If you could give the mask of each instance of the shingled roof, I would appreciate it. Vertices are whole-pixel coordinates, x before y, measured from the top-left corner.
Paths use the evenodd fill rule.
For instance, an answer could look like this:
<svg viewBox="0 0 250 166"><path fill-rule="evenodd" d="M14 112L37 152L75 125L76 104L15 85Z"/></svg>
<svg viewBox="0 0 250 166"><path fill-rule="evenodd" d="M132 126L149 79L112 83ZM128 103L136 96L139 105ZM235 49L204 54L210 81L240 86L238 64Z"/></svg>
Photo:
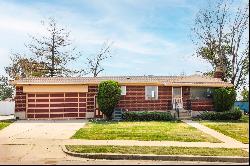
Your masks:
<svg viewBox="0 0 250 166"><path fill-rule="evenodd" d="M146 85L155 85L176 86L195 86L216 87L230 87L234 86L230 83L225 82L220 79L206 76L196 75L192 75L190 76L114 76L92 77L63 77L41 78L36 77L32 78L25 78L13 81L13 84L18 85L40 85L71 84L79 84L94 85L98 84L102 81L109 80L113 80L119 82L120 84L127 85L131 84Z"/></svg>

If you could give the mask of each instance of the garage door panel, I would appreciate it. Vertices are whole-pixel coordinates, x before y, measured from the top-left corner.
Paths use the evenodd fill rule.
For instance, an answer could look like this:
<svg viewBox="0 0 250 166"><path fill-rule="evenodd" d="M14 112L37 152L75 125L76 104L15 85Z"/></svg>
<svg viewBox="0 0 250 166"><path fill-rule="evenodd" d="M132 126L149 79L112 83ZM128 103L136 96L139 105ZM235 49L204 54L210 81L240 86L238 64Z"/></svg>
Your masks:
<svg viewBox="0 0 250 166"><path fill-rule="evenodd" d="M54 99L50 99L50 101L51 103L56 102L64 102L64 98L56 98Z"/></svg>
<svg viewBox="0 0 250 166"><path fill-rule="evenodd" d="M78 117L78 113L66 113L65 112L64 117Z"/></svg>
<svg viewBox="0 0 250 166"><path fill-rule="evenodd" d="M78 97L78 93L65 93L65 97Z"/></svg>
<svg viewBox="0 0 250 166"><path fill-rule="evenodd" d="M28 94L28 97L35 97L35 94Z"/></svg>
<svg viewBox="0 0 250 166"><path fill-rule="evenodd" d="M35 118L35 115L33 114L27 114L27 118Z"/></svg>
<svg viewBox="0 0 250 166"><path fill-rule="evenodd" d="M79 107L86 107L86 103L79 103Z"/></svg>
<svg viewBox="0 0 250 166"><path fill-rule="evenodd" d="M78 103L64 103L64 107L78 107Z"/></svg>
<svg viewBox="0 0 250 166"><path fill-rule="evenodd" d="M56 108L54 109L50 109L50 112L53 112L51 113L56 112L64 112L64 108L58 108L60 109Z"/></svg>
<svg viewBox="0 0 250 166"><path fill-rule="evenodd" d="M49 118L49 114L35 114L35 118Z"/></svg>
<svg viewBox="0 0 250 166"><path fill-rule="evenodd" d="M62 114L50 114L50 118L63 118L65 116Z"/></svg>
<svg viewBox="0 0 250 166"><path fill-rule="evenodd" d="M67 98L66 97L65 102L78 102L78 98Z"/></svg>
<svg viewBox="0 0 250 166"><path fill-rule="evenodd" d="M27 112L30 113L34 113L34 109L27 109Z"/></svg>
<svg viewBox="0 0 250 166"><path fill-rule="evenodd" d="M35 118L36 119L47 119L51 118L55 119L76 118L85 118L87 114L83 113L86 112L86 97L85 99L86 94L81 94L85 97L79 97L80 95L79 93L58 93L44 94L38 93L40 94L28 94L27 105L27 118L31 119Z"/></svg>
<svg viewBox="0 0 250 166"><path fill-rule="evenodd" d="M29 108L34 107L36 107L36 104L28 104L28 106Z"/></svg>
<svg viewBox="0 0 250 166"><path fill-rule="evenodd" d="M50 105L48 104L35 104L36 106L34 107L50 107Z"/></svg>
<svg viewBox="0 0 250 166"><path fill-rule="evenodd" d="M49 109L34 109L34 113L49 113Z"/></svg>
<svg viewBox="0 0 250 166"><path fill-rule="evenodd" d="M77 112L78 114L78 108L66 108L65 107L64 112Z"/></svg>
<svg viewBox="0 0 250 166"><path fill-rule="evenodd" d="M50 94L50 97L64 97L64 93L60 94L56 93L58 94Z"/></svg>
<svg viewBox="0 0 250 166"><path fill-rule="evenodd" d="M36 99L36 102L47 102L45 103L49 102L49 99Z"/></svg>
<svg viewBox="0 0 250 166"><path fill-rule="evenodd" d="M79 108L79 112L86 112L86 108Z"/></svg>
<svg viewBox="0 0 250 166"><path fill-rule="evenodd" d="M79 113L79 117L86 117L86 113Z"/></svg>
<svg viewBox="0 0 250 166"><path fill-rule="evenodd" d="M49 97L49 94L36 94L36 97Z"/></svg>
<svg viewBox="0 0 250 166"><path fill-rule="evenodd" d="M28 99L29 104L31 102L35 102L35 99Z"/></svg>
<svg viewBox="0 0 250 166"><path fill-rule="evenodd" d="M85 93L79 93L79 97L87 97L87 94Z"/></svg>
<svg viewBox="0 0 250 166"><path fill-rule="evenodd" d="M88 100L85 98L79 98L79 102L84 102L84 103Z"/></svg>

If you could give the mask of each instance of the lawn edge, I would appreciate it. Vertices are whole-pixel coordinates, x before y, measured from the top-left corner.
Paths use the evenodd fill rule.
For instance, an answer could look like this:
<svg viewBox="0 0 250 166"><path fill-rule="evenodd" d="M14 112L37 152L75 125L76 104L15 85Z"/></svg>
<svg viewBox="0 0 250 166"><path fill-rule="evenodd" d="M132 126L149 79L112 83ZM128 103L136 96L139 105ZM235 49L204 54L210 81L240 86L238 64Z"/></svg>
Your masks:
<svg viewBox="0 0 250 166"><path fill-rule="evenodd" d="M225 162L244 163L248 163L249 161L249 157L229 156L198 156L178 155L160 155L140 154L125 154L105 153L79 153L73 152L68 150L64 144L62 147L62 151L68 155L76 157L84 158L97 159L119 160L153 160L172 161L196 161L215 162Z"/></svg>

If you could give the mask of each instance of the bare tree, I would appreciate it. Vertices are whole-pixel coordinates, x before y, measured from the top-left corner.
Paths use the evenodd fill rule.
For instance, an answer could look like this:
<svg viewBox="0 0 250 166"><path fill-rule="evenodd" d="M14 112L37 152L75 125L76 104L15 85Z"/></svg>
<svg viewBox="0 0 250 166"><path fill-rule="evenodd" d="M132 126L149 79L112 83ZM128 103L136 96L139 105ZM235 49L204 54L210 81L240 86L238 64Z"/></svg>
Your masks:
<svg viewBox="0 0 250 166"><path fill-rule="evenodd" d="M237 89L241 86L247 83L247 77L249 73L249 39L248 35L249 27L249 4L247 4L243 7L239 7L235 13L232 8L232 3L228 0L223 0L221 1L215 1L217 2L214 6L210 0L209 6L205 9L201 9L198 13L196 17L194 26L192 29L192 40L197 47L196 55L206 60L211 64L213 68L220 66L224 72L224 76L223 80L228 81L235 85Z"/></svg>
<svg viewBox="0 0 250 166"><path fill-rule="evenodd" d="M61 28L53 18L49 18L48 22L42 21L42 25L46 28L46 34L40 38L34 36L30 36L32 41L28 44L25 45L31 53L27 56L16 53L11 57L12 63L10 66L5 68L7 72L11 78L24 77L28 77L33 76L42 77L67 76L78 72L79 71L69 69L68 64L72 61L76 60L80 55L80 53L75 51L75 49L71 46L72 44L70 38L70 32L65 30L64 28Z"/></svg>
<svg viewBox="0 0 250 166"><path fill-rule="evenodd" d="M87 70L81 70L85 73L83 74L90 74L90 73L94 76L92 77L97 77L103 70L104 72L104 68L103 68L101 63L106 59L110 58L111 56L111 49L113 42L109 42L107 41L106 43L105 41L100 50L94 57L91 57L87 58L87 62L88 66Z"/></svg>

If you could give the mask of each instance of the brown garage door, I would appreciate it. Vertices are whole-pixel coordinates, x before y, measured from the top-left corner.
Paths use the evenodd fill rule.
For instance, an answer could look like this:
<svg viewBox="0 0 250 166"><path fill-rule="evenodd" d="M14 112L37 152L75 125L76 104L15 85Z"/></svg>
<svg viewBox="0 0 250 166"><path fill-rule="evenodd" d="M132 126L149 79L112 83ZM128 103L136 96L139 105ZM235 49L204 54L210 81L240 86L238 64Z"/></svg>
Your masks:
<svg viewBox="0 0 250 166"><path fill-rule="evenodd" d="M86 116L86 93L29 93L27 99L27 110L26 114L28 119L64 119L85 118Z"/></svg>

